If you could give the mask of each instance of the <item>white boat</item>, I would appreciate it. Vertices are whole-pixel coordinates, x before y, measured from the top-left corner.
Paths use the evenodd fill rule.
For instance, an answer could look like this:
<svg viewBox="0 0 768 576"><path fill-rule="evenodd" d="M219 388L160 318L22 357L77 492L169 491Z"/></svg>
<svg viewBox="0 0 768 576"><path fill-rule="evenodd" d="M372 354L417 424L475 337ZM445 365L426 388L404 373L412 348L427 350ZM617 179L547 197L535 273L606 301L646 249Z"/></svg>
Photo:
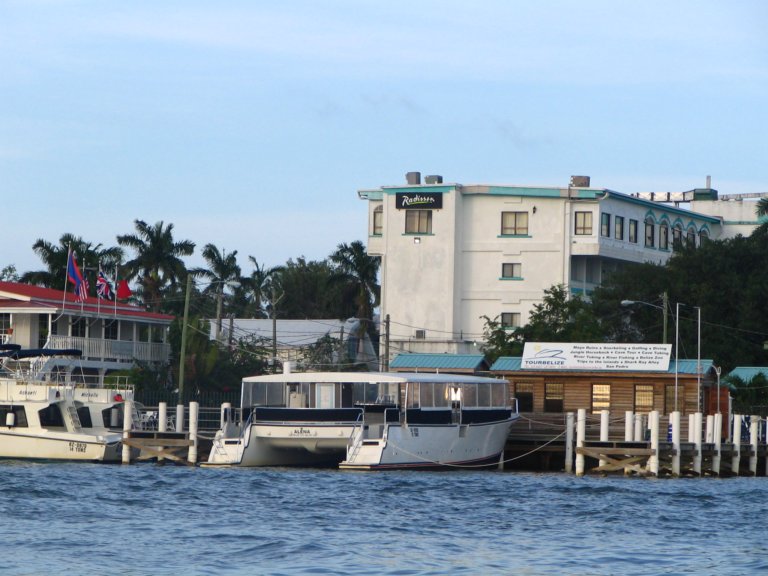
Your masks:
<svg viewBox="0 0 768 576"><path fill-rule="evenodd" d="M102 388L87 388L82 384L45 379L39 375L13 373L6 371L0 377L0 459L70 460L106 462L120 461L122 450L122 435L119 429L110 429L109 420L116 411L120 415L125 392ZM44 355L43 351L25 351L27 355L37 353Z"/></svg>
<svg viewBox="0 0 768 576"><path fill-rule="evenodd" d="M498 462L511 425L517 415L507 404L507 381L489 378L455 375L382 373L371 372L313 373L307 372L269 375L245 378L242 383L241 404L243 423L237 423L230 413L223 420L222 428L216 435L206 465L263 466L285 466L338 465L344 461L346 468L370 468L420 465L426 467ZM387 450L383 461L371 462L363 458L372 451L355 449L358 440L370 442L374 437L386 441L391 438L410 451L423 452L423 456L415 460L399 452L400 461L391 458ZM415 433L422 440L415 446L401 438L413 438ZM451 400L451 390L458 399ZM421 445L428 440L428 449Z"/></svg>
<svg viewBox="0 0 768 576"><path fill-rule="evenodd" d="M338 466L342 469L355 470L457 468L478 468L502 463L504 449L511 426L519 415L508 403L508 381L492 378L447 374L413 374L400 374L403 378L401 392L406 409L398 411L398 419L374 410L365 410L362 424L357 426L348 446L346 457Z"/></svg>

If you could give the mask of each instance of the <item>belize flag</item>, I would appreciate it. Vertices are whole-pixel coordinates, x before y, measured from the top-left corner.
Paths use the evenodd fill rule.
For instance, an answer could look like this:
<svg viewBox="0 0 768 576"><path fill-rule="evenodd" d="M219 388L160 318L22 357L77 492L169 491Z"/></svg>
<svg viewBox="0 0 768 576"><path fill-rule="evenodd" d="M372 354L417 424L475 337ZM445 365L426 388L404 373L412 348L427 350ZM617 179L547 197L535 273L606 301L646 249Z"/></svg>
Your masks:
<svg viewBox="0 0 768 576"><path fill-rule="evenodd" d="M84 302L87 298L88 287L87 280L85 280L76 262L76 255L74 252L70 251L68 255L67 270L68 279L73 283L74 287L75 300L78 302Z"/></svg>
<svg viewBox="0 0 768 576"><path fill-rule="evenodd" d="M101 269L99 269L98 275L96 283L96 289L98 298L102 299L111 300L114 298L114 293L111 285L108 279L105 275Z"/></svg>

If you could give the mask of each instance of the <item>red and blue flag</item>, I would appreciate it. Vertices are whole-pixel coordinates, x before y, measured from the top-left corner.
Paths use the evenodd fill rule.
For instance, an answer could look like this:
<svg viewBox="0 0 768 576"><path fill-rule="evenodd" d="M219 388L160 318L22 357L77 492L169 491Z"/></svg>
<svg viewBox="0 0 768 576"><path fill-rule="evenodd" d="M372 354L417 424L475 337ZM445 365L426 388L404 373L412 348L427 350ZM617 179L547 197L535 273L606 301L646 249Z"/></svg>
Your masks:
<svg viewBox="0 0 768 576"><path fill-rule="evenodd" d="M96 284L96 289L97 295L100 299L113 300L114 298L114 294L111 283L101 269L100 269L98 273Z"/></svg>
<svg viewBox="0 0 768 576"><path fill-rule="evenodd" d="M74 287L75 300L78 302L83 302L87 299L88 291L88 285L87 281L83 276L77 264L75 252L70 251L68 255L67 270L68 279L73 283Z"/></svg>

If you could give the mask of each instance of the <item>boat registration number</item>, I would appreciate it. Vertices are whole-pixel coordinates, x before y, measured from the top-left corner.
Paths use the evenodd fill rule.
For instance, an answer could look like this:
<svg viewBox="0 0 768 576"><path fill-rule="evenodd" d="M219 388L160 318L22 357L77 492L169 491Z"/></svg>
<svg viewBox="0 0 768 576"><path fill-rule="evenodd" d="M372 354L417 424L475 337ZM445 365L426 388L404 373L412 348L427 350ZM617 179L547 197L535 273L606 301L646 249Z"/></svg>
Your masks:
<svg viewBox="0 0 768 576"><path fill-rule="evenodd" d="M81 442L69 442L69 452L85 453L86 451L86 444Z"/></svg>

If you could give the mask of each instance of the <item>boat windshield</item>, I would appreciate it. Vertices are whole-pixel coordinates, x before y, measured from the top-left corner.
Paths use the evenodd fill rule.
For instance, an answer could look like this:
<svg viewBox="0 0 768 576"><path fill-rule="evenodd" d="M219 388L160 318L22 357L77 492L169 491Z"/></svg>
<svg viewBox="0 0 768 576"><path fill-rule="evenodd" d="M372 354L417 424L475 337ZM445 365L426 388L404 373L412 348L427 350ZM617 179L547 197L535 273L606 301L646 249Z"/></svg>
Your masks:
<svg viewBox="0 0 768 576"><path fill-rule="evenodd" d="M398 396L398 384L390 382L286 382L243 382L242 395L242 408L257 407L324 408L347 408L362 404L396 404Z"/></svg>
<svg viewBox="0 0 768 576"><path fill-rule="evenodd" d="M472 408L503 408L507 406L506 381L497 382L482 382L478 383L460 382L453 383L413 382L409 383L408 406L412 408L445 408L450 407L453 400L460 400L463 407Z"/></svg>

